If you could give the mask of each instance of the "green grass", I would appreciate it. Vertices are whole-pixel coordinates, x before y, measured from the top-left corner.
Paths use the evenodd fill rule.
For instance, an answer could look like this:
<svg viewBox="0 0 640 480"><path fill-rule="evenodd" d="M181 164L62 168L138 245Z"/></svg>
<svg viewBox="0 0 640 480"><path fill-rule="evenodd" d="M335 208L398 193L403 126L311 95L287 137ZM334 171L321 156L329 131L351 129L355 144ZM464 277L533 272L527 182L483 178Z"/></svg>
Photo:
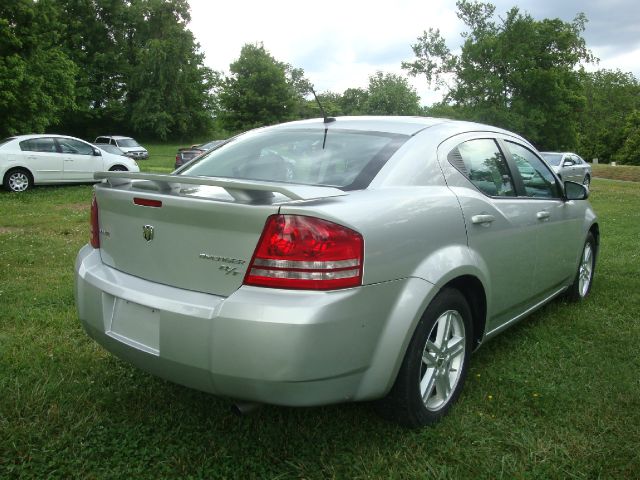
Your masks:
<svg viewBox="0 0 640 480"><path fill-rule="evenodd" d="M592 168L594 177L630 181L640 182L640 166L621 165L613 166L605 164L600 164L598 165L592 165Z"/></svg>
<svg viewBox="0 0 640 480"><path fill-rule="evenodd" d="M367 403L303 409L265 407L248 417L233 417L226 401L160 380L134 368L108 354L87 337L76 318L73 295L73 261L78 250L88 239L89 186L43 187L21 194L0 193L0 478L276 478L454 478L580 478L637 478L640 471L640 322L640 184L594 179L591 200L600 217L602 245L592 296L582 304L554 302L482 347L472 358L470 374L462 396L450 415L435 427L411 432L379 419ZM155 168L166 168L160 153Z"/></svg>
<svg viewBox="0 0 640 480"><path fill-rule="evenodd" d="M175 158L178 148L191 146L193 144L188 142L183 144L144 144L145 148L149 151L149 158L146 160L141 160L137 161L141 171L152 173L169 173L174 170Z"/></svg>

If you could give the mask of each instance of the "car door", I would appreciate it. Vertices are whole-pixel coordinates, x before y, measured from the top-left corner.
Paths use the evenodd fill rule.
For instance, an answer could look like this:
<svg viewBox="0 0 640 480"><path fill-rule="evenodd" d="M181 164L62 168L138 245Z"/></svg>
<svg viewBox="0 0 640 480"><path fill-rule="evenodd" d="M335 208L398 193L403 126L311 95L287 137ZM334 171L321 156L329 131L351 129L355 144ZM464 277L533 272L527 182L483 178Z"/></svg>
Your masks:
<svg viewBox="0 0 640 480"><path fill-rule="evenodd" d="M32 172L36 183L51 183L61 181L63 177L63 158L57 148L54 138L50 137L38 137L24 140L19 144L21 152L20 157Z"/></svg>
<svg viewBox="0 0 640 480"><path fill-rule="evenodd" d="M588 171L588 166L586 162L579 156L574 154L572 156L574 160L575 164L576 172L576 179L575 181L579 183L583 183Z"/></svg>
<svg viewBox="0 0 640 480"><path fill-rule="evenodd" d="M580 183L582 182L581 169L576 157L571 154L567 154L563 161L565 168L566 173L563 177L564 180L568 180Z"/></svg>
<svg viewBox="0 0 640 480"><path fill-rule="evenodd" d="M60 137L56 139L60 150L62 152L64 163L64 169L63 176L65 181L92 181L94 173L102 170L102 157L94 155L94 147L89 144L73 138L65 137Z"/></svg>
<svg viewBox="0 0 640 480"><path fill-rule="evenodd" d="M513 170L519 197L519 209L529 220L529 230L536 243L531 274L533 279L532 292L536 299L542 299L558 290L575 271L574 264L576 247L570 239L580 238L579 232L581 227L575 202L568 202L564 200L561 186L549 168L530 147L513 140L502 140L503 149L509 164Z"/></svg>
<svg viewBox="0 0 640 480"><path fill-rule="evenodd" d="M487 293L488 315L487 331L491 331L523 311L530 304L532 295L532 276L528 274L535 266L536 244L533 232L536 224L529 211L520 208L521 200L517 198L513 179L503 154L494 138L473 138L465 137L451 139L440 145L439 154L448 184L458 198L465 220L468 238L468 245L472 253L488 272L489 284ZM451 166L466 178L465 180L450 172Z"/></svg>

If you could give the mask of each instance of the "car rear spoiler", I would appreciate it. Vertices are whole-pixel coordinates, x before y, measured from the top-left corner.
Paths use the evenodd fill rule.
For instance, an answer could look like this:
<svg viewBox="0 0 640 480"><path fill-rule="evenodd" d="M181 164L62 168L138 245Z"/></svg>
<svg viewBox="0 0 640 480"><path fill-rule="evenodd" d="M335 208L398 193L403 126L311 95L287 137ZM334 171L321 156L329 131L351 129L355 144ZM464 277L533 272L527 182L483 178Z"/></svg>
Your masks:
<svg viewBox="0 0 640 480"><path fill-rule="evenodd" d="M293 200L306 200L330 197L343 196L346 192L335 187L289 184L285 185L278 183L210 177L126 172L113 172L96 172L93 177L97 180L105 180L112 186L119 186L131 183L135 180L149 182L162 192L167 192L179 189L185 184L196 185L216 186L225 189L236 201L245 202L252 202L272 198L274 193L279 193Z"/></svg>

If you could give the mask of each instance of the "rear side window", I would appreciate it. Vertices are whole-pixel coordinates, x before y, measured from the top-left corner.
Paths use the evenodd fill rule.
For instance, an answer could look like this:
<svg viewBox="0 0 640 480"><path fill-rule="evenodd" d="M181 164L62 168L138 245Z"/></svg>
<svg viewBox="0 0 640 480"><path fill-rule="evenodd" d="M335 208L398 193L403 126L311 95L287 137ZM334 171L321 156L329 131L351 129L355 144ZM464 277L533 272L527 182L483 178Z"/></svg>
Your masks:
<svg viewBox="0 0 640 480"><path fill-rule="evenodd" d="M542 198L557 198L561 197L560 189L556 181L554 176L547 166L532 152L526 148L513 142L507 141L506 144L524 183L525 193L527 197Z"/></svg>
<svg viewBox="0 0 640 480"><path fill-rule="evenodd" d="M26 140L20 142L20 147L22 151L43 152L57 152L57 148L55 142L53 138L44 137L42 138L37 138Z"/></svg>
<svg viewBox="0 0 640 480"><path fill-rule="evenodd" d="M449 162L471 181L480 191L489 196L496 197L504 196L508 197L515 196L513 184L506 162L496 142L492 139L475 139L460 144L451 151L448 156Z"/></svg>
<svg viewBox="0 0 640 480"><path fill-rule="evenodd" d="M207 176L316 185L333 186L347 190L365 188L395 151L407 140L408 136L388 133L339 130L310 129L261 132L255 132L239 137L201 157L179 174L197 176Z"/></svg>
<svg viewBox="0 0 640 480"><path fill-rule="evenodd" d="M95 143L109 143L109 138L107 137L97 137L95 141Z"/></svg>

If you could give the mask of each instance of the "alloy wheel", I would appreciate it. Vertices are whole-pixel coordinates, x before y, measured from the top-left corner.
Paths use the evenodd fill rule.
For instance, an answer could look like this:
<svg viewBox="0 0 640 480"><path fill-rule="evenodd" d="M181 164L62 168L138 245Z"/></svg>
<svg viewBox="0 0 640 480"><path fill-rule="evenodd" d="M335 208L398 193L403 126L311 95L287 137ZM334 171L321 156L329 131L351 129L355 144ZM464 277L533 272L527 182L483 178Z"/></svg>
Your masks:
<svg viewBox="0 0 640 480"><path fill-rule="evenodd" d="M455 310L447 310L440 315L432 328L422 353L422 364L420 370L420 392L425 407L431 411L438 411L449 401L462 374L465 355L465 331L464 322L460 313Z"/></svg>
<svg viewBox="0 0 640 480"><path fill-rule="evenodd" d="M30 182L28 176L23 172L20 171L12 173L9 177L8 182L10 190L16 192L21 192L27 190Z"/></svg>
<svg viewBox="0 0 640 480"><path fill-rule="evenodd" d="M593 250L591 243L587 242L585 245L579 269L579 279L578 290L581 297L585 297L588 293L592 278L594 261Z"/></svg>

